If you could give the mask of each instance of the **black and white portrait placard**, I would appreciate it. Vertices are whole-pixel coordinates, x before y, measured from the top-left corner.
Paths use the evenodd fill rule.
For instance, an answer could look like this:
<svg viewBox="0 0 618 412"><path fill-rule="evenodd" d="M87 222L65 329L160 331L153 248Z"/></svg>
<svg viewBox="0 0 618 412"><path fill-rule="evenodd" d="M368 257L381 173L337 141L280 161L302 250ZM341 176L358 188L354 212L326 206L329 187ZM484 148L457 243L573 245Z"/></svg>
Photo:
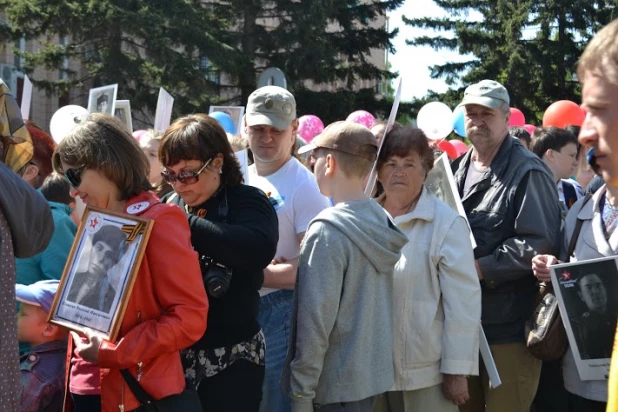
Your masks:
<svg viewBox="0 0 618 412"><path fill-rule="evenodd" d="M579 374L582 380L601 380L608 379L610 359L611 358L618 315L617 299L618 295L618 257L611 257L557 265L551 267L552 283L558 299L560 311L567 334L570 347L574 355Z"/></svg>
<svg viewBox="0 0 618 412"><path fill-rule="evenodd" d="M113 341L116 335L141 262L152 226L152 221L88 207L85 212L66 265L50 315L51 322L79 331L87 328L96 332L108 340Z"/></svg>
<svg viewBox="0 0 618 412"><path fill-rule="evenodd" d="M133 133L132 117L131 113L130 102L129 100L117 100L115 105L114 116L123 122L125 126L130 133Z"/></svg>
<svg viewBox="0 0 618 412"><path fill-rule="evenodd" d="M89 90L88 113L104 113L110 115L114 115L117 95L118 85L114 84L91 89Z"/></svg>
<svg viewBox="0 0 618 412"><path fill-rule="evenodd" d="M461 216L468 221L461 199L459 195L448 157L446 153L442 153L435 161L432 169L427 175L425 181L425 187L443 202L445 203ZM476 248L476 242L470 230L470 238L473 248Z"/></svg>

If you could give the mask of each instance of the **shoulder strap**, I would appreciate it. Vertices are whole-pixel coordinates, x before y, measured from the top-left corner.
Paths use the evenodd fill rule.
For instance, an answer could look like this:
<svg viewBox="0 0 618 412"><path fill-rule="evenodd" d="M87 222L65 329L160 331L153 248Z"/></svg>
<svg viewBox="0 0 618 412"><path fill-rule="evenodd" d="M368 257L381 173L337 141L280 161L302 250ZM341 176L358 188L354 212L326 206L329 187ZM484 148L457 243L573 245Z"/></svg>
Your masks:
<svg viewBox="0 0 618 412"><path fill-rule="evenodd" d="M173 202L177 204L177 202L175 202L178 197L177 193L175 192L174 192L166 199L165 203L173 203Z"/></svg>
<svg viewBox="0 0 618 412"><path fill-rule="evenodd" d="M567 252L567 258L571 257L574 251L576 244L578 238L581 231L581 228L583 224L583 220L578 218L572 235L569 244ZM585 196L580 209L580 211L592 196L592 193L587 193Z"/></svg>
<svg viewBox="0 0 618 412"><path fill-rule="evenodd" d="M128 369L121 369L120 372L130 389L133 393L136 398L140 403L146 407L156 400L151 396L144 390L136 379L131 374Z"/></svg>

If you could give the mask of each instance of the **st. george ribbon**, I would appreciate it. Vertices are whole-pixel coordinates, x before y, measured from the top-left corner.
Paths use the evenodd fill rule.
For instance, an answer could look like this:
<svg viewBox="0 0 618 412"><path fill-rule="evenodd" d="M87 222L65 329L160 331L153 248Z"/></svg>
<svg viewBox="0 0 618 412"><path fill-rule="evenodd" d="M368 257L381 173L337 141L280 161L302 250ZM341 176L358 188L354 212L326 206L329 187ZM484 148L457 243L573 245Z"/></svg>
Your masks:
<svg viewBox="0 0 618 412"><path fill-rule="evenodd" d="M377 178L377 162L383 145L387 134L391 129L395 123L399 105L401 97L401 93L402 79L400 78L397 88L393 105L389 116L388 121L384 130L384 134L379 145L377 154L376 159L370 173L365 190L365 195L370 196L373 192Z"/></svg>

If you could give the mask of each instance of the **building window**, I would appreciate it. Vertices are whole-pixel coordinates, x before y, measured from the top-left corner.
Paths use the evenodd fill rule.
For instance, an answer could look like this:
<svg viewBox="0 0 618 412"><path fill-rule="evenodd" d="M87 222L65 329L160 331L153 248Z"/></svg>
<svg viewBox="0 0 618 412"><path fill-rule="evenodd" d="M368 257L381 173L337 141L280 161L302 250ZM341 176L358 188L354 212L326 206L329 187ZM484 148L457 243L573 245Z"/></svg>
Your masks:
<svg viewBox="0 0 618 412"><path fill-rule="evenodd" d="M69 62L67 58L65 58L62 63L59 72L59 80L67 80L68 78L68 70ZM64 35L63 35L59 37L59 42L60 46L65 47L68 45L68 36Z"/></svg>
<svg viewBox="0 0 618 412"><path fill-rule="evenodd" d="M15 53L14 56L14 64L15 66L18 71L22 71L24 60L19 54ZM23 36L19 41L16 42L15 47L22 53L26 51L26 40Z"/></svg>
<svg viewBox="0 0 618 412"><path fill-rule="evenodd" d="M221 75L220 70L218 70L211 64L209 59L205 56L201 56L199 64L200 70L204 73L205 77L208 81L220 86L220 80L221 82L220 75Z"/></svg>

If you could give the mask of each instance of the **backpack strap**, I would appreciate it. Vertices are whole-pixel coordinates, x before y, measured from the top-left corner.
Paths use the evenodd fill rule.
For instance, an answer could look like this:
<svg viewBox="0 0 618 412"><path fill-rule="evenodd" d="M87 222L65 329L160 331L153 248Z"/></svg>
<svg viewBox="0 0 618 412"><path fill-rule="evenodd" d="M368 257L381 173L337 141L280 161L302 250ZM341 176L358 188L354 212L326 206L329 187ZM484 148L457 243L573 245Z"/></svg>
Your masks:
<svg viewBox="0 0 618 412"><path fill-rule="evenodd" d="M573 184L567 181L563 180L561 182L563 190L565 201L565 205L566 205L569 210L578 199L576 190Z"/></svg>
<svg viewBox="0 0 618 412"><path fill-rule="evenodd" d="M571 257L574 251L576 244L578 238L583 224L583 220L578 218L572 235L569 244L567 252L567 258ZM584 198L580 210L582 209L592 196L592 193L587 193Z"/></svg>

